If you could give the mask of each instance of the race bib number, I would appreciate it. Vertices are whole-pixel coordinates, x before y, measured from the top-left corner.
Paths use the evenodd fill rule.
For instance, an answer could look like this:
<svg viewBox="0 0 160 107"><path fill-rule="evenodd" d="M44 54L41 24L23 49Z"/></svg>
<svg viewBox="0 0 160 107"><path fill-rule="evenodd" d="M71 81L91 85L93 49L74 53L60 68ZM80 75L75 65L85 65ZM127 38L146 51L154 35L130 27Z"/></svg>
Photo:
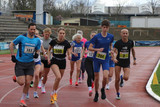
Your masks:
<svg viewBox="0 0 160 107"><path fill-rule="evenodd" d="M81 53L82 49L82 47L74 47L74 53Z"/></svg>
<svg viewBox="0 0 160 107"><path fill-rule="evenodd" d="M24 53L33 53L35 49L35 47L25 46L24 51Z"/></svg>
<svg viewBox="0 0 160 107"><path fill-rule="evenodd" d="M93 57L94 53L93 51L88 51L87 56L88 57Z"/></svg>
<svg viewBox="0 0 160 107"><path fill-rule="evenodd" d="M119 58L122 59L128 59L129 52L120 52L120 54Z"/></svg>
<svg viewBox="0 0 160 107"><path fill-rule="evenodd" d="M106 53L102 52L97 52L96 57L98 59L105 60L106 56Z"/></svg>
<svg viewBox="0 0 160 107"><path fill-rule="evenodd" d="M64 46L54 46L53 50L54 54L64 54Z"/></svg>

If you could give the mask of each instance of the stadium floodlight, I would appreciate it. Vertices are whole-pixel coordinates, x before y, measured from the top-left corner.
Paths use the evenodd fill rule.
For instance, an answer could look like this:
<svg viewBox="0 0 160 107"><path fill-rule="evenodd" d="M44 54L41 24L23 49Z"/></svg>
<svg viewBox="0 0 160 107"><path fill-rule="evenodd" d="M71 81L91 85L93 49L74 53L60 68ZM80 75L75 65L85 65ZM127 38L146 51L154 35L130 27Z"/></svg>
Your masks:
<svg viewBox="0 0 160 107"><path fill-rule="evenodd" d="M43 0L36 0L36 24L43 24Z"/></svg>

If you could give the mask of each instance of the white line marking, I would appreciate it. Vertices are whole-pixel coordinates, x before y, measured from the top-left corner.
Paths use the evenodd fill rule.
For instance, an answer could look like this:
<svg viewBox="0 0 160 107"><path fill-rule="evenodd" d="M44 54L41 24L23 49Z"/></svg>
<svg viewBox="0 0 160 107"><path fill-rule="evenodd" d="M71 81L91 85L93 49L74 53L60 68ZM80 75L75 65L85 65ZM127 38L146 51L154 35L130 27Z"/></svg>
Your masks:
<svg viewBox="0 0 160 107"><path fill-rule="evenodd" d="M7 71L10 70L15 70L12 68L8 69L5 69L0 71L1 72Z"/></svg>
<svg viewBox="0 0 160 107"><path fill-rule="evenodd" d="M113 103L111 103L106 97L105 101L107 101L111 106L116 107Z"/></svg>
<svg viewBox="0 0 160 107"><path fill-rule="evenodd" d="M14 88L8 92L0 99L0 104L6 96L16 89L20 87L21 86L18 86Z"/></svg>
<svg viewBox="0 0 160 107"><path fill-rule="evenodd" d="M0 78L0 80L10 78L13 76L7 76L5 77Z"/></svg>

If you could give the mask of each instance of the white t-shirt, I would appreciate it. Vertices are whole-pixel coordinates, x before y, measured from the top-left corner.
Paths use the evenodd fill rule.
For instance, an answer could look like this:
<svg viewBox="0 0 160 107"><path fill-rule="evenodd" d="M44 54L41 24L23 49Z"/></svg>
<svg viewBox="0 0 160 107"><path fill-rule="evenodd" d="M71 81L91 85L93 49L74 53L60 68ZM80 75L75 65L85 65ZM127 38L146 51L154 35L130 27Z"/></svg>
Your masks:
<svg viewBox="0 0 160 107"><path fill-rule="evenodd" d="M38 58L34 58L34 62L37 62L41 60L40 54L39 56L38 54ZM41 42L41 47L43 43L43 42L44 41L40 40Z"/></svg>

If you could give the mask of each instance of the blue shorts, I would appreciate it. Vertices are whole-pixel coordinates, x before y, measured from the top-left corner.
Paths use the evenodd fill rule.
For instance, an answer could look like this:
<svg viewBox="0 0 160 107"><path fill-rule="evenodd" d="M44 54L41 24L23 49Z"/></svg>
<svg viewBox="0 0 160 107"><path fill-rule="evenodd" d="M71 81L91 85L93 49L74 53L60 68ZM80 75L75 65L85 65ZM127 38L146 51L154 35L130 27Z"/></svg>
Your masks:
<svg viewBox="0 0 160 107"><path fill-rule="evenodd" d="M39 62L35 62L35 66L36 65L40 64L41 66L41 60L37 61Z"/></svg>
<svg viewBox="0 0 160 107"><path fill-rule="evenodd" d="M80 60L80 57L73 57L72 56L71 61L75 61Z"/></svg>
<svg viewBox="0 0 160 107"><path fill-rule="evenodd" d="M115 64L110 58L109 63L109 67L115 67Z"/></svg>
<svg viewBox="0 0 160 107"><path fill-rule="evenodd" d="M93 63L94 68L94 72L99 72L100 70L100 66L102 65L103 72L105 70L107 70L109 71L109 62L107 61L100 61L94 60Z"/></svg>

